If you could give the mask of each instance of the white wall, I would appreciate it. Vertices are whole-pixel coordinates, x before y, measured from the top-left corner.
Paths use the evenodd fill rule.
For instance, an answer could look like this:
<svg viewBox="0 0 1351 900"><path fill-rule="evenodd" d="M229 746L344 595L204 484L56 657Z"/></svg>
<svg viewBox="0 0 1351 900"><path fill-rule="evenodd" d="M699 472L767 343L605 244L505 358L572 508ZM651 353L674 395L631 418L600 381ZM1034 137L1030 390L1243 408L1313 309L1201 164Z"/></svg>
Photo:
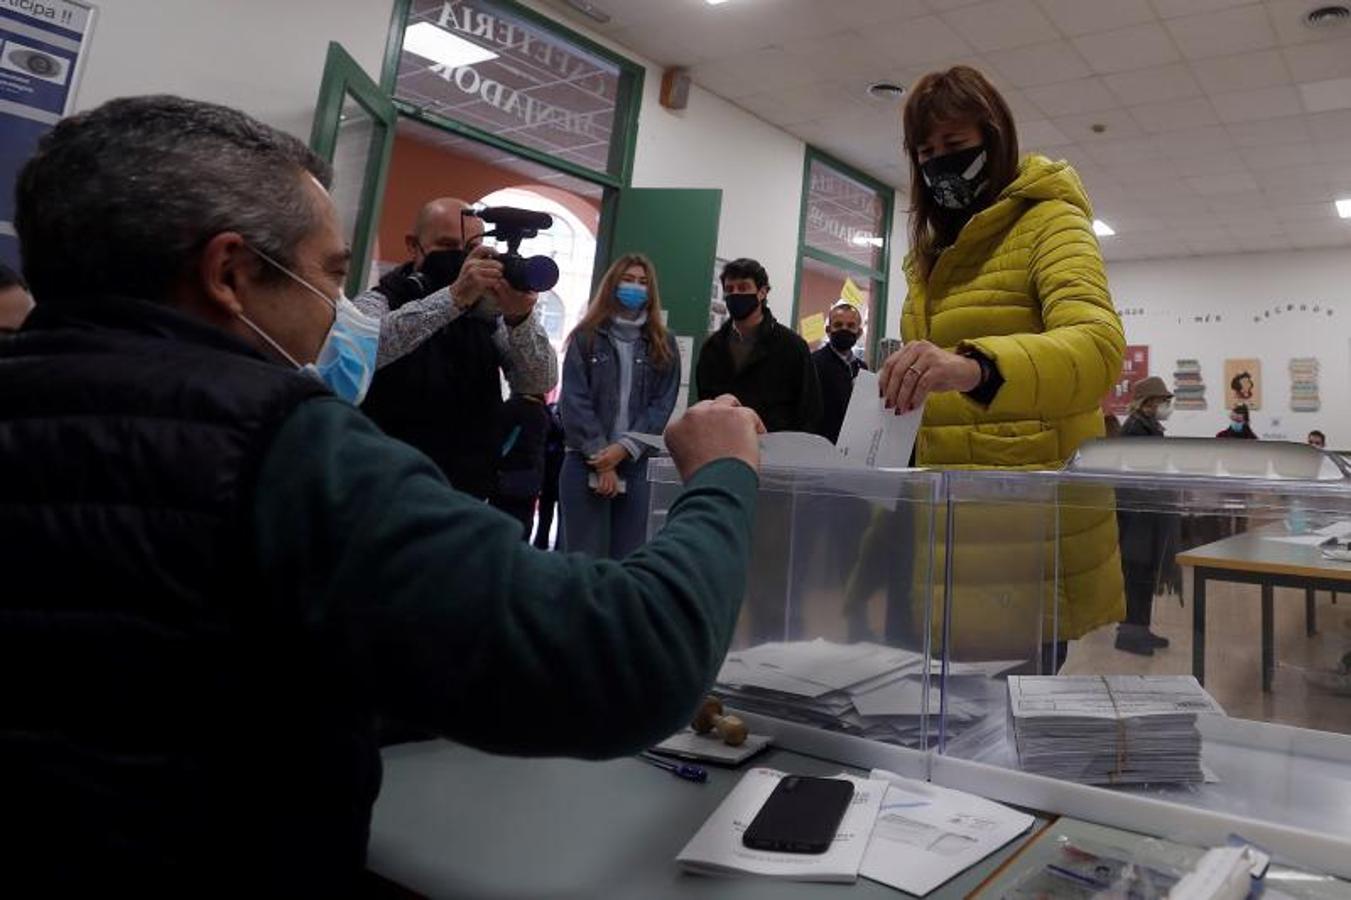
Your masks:
<svg viewBox="0 0 1351 900"><path fill-rule="evenodd" d="M1263 407L1252 415L1254 429L1265 438L1303 440L1311 428L1324 430L1332 447L1351 448L1351 252L1341 249L1168 260L1110 263L1108 273L1114 299L1123 316L1128 343L1150 346L1150 373L1164 377L1171 387L1177 359L1190 357L1200 360L1208 405L1206 412L1175 412L1167 427L1174 436L1212 436L1227 424L1223 388L1224 361L1228 358L1257 358L1262 361ZM1293 413L1290 409L1289 359L1310 356L1319 358L1321 410L1316 413Z"/></svg>
<svg viewBox="0 0 1351 900"><path fill-rule="evenodd" d="M77 98L78 109L88 109L114 97L148 93L174 93L238 107L276 127L308 140L328 42L339 41L369 73L377 78L389 28L393 0L157 0L94 0L99 9L91 48Z"/></svg>

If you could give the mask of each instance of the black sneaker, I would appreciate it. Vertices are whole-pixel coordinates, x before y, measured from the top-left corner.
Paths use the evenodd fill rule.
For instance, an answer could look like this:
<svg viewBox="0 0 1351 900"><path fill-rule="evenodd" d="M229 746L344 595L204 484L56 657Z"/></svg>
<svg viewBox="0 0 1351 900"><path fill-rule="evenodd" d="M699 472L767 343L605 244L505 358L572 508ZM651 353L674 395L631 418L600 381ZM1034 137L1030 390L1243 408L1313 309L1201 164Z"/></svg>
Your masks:
<svg viewBox="0 0 1351 900"><path fill-rule="evenodd" d="M1170 646L1170 640L1152 632L1146 631L1144 638L1157 649L1162 649Z"/></svg>
<svg viewBox="0 0 1351 900"><path fill-rule="evenodd" d="M1129 632L1118 630L1115 642L1115 649L1142 656L1154 656L1155 645L1143 634Z"/></svg>

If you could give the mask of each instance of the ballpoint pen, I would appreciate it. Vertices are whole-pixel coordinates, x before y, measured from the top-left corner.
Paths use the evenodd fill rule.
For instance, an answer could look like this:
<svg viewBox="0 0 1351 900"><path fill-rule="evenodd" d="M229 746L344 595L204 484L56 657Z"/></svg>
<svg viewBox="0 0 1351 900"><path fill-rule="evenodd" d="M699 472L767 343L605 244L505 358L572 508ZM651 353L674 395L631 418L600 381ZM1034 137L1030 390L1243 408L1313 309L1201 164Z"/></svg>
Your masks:
<svg viewBox="0 0 1351 900"><path fill-rule="evenodd" d="M686 780L699 783L706 782L708 775L707 770L699 766L687 764L682 764L671 762L646 752L638 754L637 758L659 768L666 770L676 777Z"/></svg>

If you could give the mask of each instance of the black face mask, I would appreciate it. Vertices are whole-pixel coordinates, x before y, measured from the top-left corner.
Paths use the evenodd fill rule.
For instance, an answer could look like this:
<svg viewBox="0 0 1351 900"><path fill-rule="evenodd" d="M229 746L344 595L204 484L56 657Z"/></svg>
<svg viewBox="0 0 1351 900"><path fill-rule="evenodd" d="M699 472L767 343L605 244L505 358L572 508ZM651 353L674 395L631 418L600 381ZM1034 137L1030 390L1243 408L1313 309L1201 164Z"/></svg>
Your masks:
<svg viewBox="0 0 1351 900"><path fill-rule="evenodd" d="M852 350L859 338L859 333L846 329L835 331L829 335L829 343L839 352L844 353Z"/></svg>
<svg viewBox="0 0 1351 900"><path fill-rule="evenodd" d="M445 249L426 253L419 269L427 294L431 293L453 284L458 278L469 252L463 249Z"/></svg>
<svg viewBox="0 0 1351 900"><path fill-rule="evenodd" d="M741 321L752 315L760 305L758 294L746 293L742 294L727 294L724 298L724 302L729 313L734 320Z"/></svg>
<svg viewBox="0 0 1351 900"><path fill-rule="evenodd" d="M987 155L983 145L973 147L929 159L920 166L921 173L936 203L942 208L955 211L961 211L969 209L988 185L988 179L985 174Z"/></svg>

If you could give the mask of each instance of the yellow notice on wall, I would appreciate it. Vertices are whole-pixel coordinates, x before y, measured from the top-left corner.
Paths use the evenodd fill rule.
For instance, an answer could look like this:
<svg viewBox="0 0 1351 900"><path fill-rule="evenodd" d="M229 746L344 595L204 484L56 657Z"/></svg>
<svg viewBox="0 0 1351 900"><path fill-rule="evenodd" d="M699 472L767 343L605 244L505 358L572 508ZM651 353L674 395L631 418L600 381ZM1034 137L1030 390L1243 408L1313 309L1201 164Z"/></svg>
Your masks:
<svg viewBox="0 0 1351 900"><path fill-rule="evenodd" d="M826 335L826 322L824 314L818 313L800 320L799 333L808 344L816 343L824 340Z"/></svg>
<svg viewBox="0 0 1351 900"><path fill-rule="evenodd" d="M840 298L861 310L867 306L866 299L861 291L851 278L847 277L841 290L840 294Z"/></svg>

